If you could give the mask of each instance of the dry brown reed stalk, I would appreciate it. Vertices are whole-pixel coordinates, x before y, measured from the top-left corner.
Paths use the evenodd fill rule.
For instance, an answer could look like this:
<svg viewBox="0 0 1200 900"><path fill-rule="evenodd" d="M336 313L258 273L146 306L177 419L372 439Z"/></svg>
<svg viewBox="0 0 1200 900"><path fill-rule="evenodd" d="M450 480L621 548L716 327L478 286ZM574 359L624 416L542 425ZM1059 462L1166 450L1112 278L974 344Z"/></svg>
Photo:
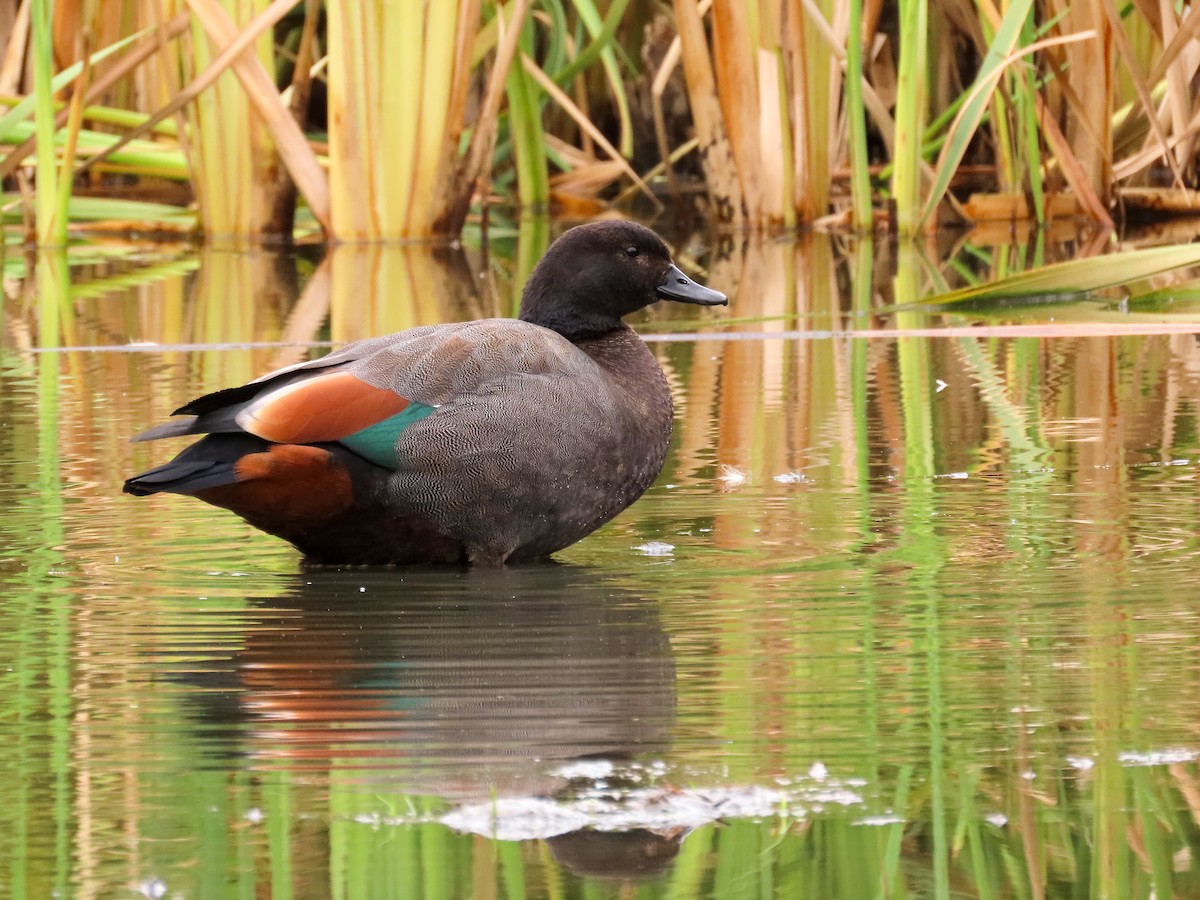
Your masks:
<svg viewBox="0 0 1200 900"><path fill-rule="evenodd" d="M106 150L83 161L78 171L86 170L180 110L186 110L191 139L181 132L181 144L189 155L203 230L209 236L241 240L258 238L264 231L272 207L270 174L283 158L319 221L328 221L325 176L294 121L283 107L269 75L263 70L263 58L270 63L270 42L264 46L262 37L297 1L276 0L251 19L252 6L247 6L246 25L238 29L212 0L195 0L190 5L193 16L176 10L176 18L164 23L159 4L141 0L131 9L115 3L105 7L111 15L136 16L150 26L159 51L168 58L161 70L172 83L176 72L192 73L204 69L185 87L164 89L150 80L151 89L143 92L145 102L154 103L153 94L170 96L144 123L130 130ZM190 39L181 45L169 39L180 14L193 25ZM260 58L255 60L245 51L257 41ZM242 80L242 86L227 72L231 66ZM213 37L213 43L204 35L205 28ZM133 58L127 69L141 61Z"/></svg>
<svg viewBox="0 0 1200 900"><path fill-rule="evenodd" d="M214 129L225 135L230 127L240 124L230 116L239 114L244 124L234 128L234 154L231 159L228 148L211 143L202 144L204 166L211 183L234 162L238 176L234 189L244 190L251 206L245 208L232 196L230 207L236 211L234 235L261 234L276 202L270 190L277 182L275 174L280 163L286 165L308 202L314 217L326 228L331 224L328 180L291 111L283 104L273 78L273 52L270 38L259 41L256 56L247 51L234 55L231 64L242 89L239 96L228 82L215 86L212 113L220 118L220 122L197 128L202 138L211 138ZM214 0L186 0L203 27L216 49L228 51L245 37L225 10ZM296 0L277 0L259 12L253 0L241 0L246 5L240 10L248 30L266 29L268 23L296 6ZM250 116L246 104L253 108L258 116ZM197 106L203 110L204 98L200 99ZM226 154L214 159L211 153Z"/></svg>
<svg viewBox="0 0 1200 900"><path fill-rule="evenodd" d="M498 12L507 30L500 43L466 156L460 160L459 147L466 120L472 69L472 41L480 26L480 0L462 0L436 5L332 4L329 11L329 136L333 198L333 235L338 241L353 242L455 233L460 229L494 131L505 74L516 50L516 35L529 7L527 0L514 0Z"/></svg>
<svg viewBox="0 0 1200 900"><path fill-rule="evenodd" d="M517 53L522 26L529 11L530 0L511 0L506 9L497 8L495 21L501 30L484 93L474 120L474 125L466 151L460 159L455 145L446 143L438 170L440 187L435 199L436 206L431 218L433 234L457 234L466 219L471 201L494 152L498 127L498 116L505 93L507 75ZM460 67L456 72L456 88L452 95L455 102L447 121L455 122L455 114L465 114L466 100L460 80L467 77L466 71ZM467 39L462 31L459 46L463 50Z"/></svg>
<svg viewBox="0 0 1200 900"><path fill-rule="evenodd" d="M1121 18L1109 3L1068 4L1052 0L1043 12L1059 33L1088 28L1096 38L1046 51L1041 60L1047 77L1044 89L1037 95L1039 122L1061 172L1091 218L1105 225L1111 225L1108 211L1121 184L1144 184L1155 169L1168 168L1177 189L1196 181L1195 142L1199 106L1188 87L1200 60L1200 18L1191 10L1177 11L1171 4L1135 3L1128 16Z"/></svg>
<svg viewBox="0 0 1200 900"><path fill-rule="evenodd" d="M304 123L308 114L314 77L317 31L321 9L320 0L304 0L305 14L294 61L293 76L283 95L290 116L298 123ZM276 171L275 184L271 187L272 207L265 227L270 234L290 235L294 226L298 190L288 171L282 167Z"/></svg>
<svg viewBox="0 0 1200 900"><path fill-rule="evenodd" d="M86 33L109 33L137 22L149 27L151 36L103 75L88 100L110 89L142 62L152 48L167 58L159 70L165 80L139 73L138 103L157 111L103 151L81 162L76 173L82 173L180 110L186 110L191 138L181 129L180 144L189 155L202 226L206 235L237 240L256 239L269 229L276 179L271 175L283 160L319 223L328 223L327 179L290 112L283 106L267 68L273 68L270 29L299 0L277 0L269 5L255 0L241 0L233 9L244 25L236 26L216 0L189 0L190 13L158 0L118 0L81 10L79 3L68 0L56 8L56 28L61 54L78 53L80 44L66 40L72 31L61 23L86 22ZM193 73L203 69L185 88L175 84L177 72ZM178 44L173 39L181 29L181 25L192 24L190 39ZM23 148L5 163L11 168L27 150ZM247 48L256 44L257 59ZM241 83L227 72L232 67Z"/></svg>
<svg viewBox="0 0 1200 900"><path fill-rule="evenodd" d="M3 58L0 62L0 93L12 95L16 92L21 79L30 28L30 15L31 3L23 2L19 6L7 29L7 42Z"/></svg>
<svg viewBox="0 0 1200 900"><path fill-rule="evenodd" d="M371 3L329 7L330 79L330 150L334 195L333 235L338 241L348 242L454 234L461 230L477 187L488 168L496 140L507 74L516 62L519 36L531 6L530 0L514 0L495 6L495 45L476 105L471 103L474 43L481 28L481 0L459 0L420 8ZM459 151L465 131L471 134L464 153Z"/></svg>
<svg viewBox="0 0 1200 900"><path fill-rule="evenodd" d="M245 237L289 231L293 180L330 238L346 242L456 234L491 168L517 173L520 200L544 204L549 165L559 165L552 194L575 210L600 208L599 197L618 178L648 194L649 173L665 172L673 190L679 187L671 164L695 142L712 218L723 225L764 232L835 219L851 199L832 173L851 173L855 228L868 228L884 203L894 204L898 226L911 232L939 224L938 216L987 207L987 202L965 205L957 176L962 165L993 167L992 193L1026 200L1007 207L1048 218L1068 194L1093 222L1110 227L1115 191L1122 183L1143 188L1170 173L1175 190L1200 182L1200 103L1189 90L1200 69L1200 14L1158 0L1139 0L1120 15L1110 1L905 0L894 9L877 0L673 0L675 38L660 63L638 73L631 36L637 8L615 1L603 16L591 0L450 0L439 4L327 3L327 41L318 32L319 0L58 0L52 25L56 68L80 57L84 46L110 46L136 24L156 29L134 49L104 62L83 100L141 108L151 118L124 133L117 146L186 110L177 141L190 160L200 218L208 235ZM308 74L320 44L327 45L329 77L329 175L302 130ZM295 85L281 98L268 26L302 2L307 10ZM659 164L632 168L626 90L639 79L650 91ZM16 81L27 42L29 0L11 16L10 38L0 63L0 87ZM660 102L673 70L684 72L692 125L669 132ZM11 174L35 145L29 138L0 163L0 175ZM154 45L159 48L159 72L136 67ZM183 17L192 25L179 41L171 40ZM113 152L82 160L77 175Z"/></svg>
<svg viewBox="0 0 1200 900"><path fill-rule="evenodd" d="M721 0L708 6L695 0L676 0L674 5L682 60L712 215L721 223L767 231L813 221L828 212L833 169L844 161L849 151L843 96L844 70L850 18L846 2ZM886 131L891 125L886 109L872 91L866 103Z"/></svg>
<svg viewBox="0 0 1200 900"><path fill-rule="evenodd" d="M708 194L713 207L712 213L718 222L738 225L746 219L742 188L718 93L700 6L692 0L675 0L676 22L681 43L682 58L696 136Z"/></svg>

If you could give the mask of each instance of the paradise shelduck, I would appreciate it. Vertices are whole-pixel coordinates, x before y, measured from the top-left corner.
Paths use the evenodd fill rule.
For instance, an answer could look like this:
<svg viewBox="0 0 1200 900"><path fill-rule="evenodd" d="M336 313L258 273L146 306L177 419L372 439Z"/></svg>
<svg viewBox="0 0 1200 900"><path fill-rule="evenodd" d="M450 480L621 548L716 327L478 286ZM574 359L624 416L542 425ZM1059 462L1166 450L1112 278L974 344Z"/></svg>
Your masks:
<svg viewBox="0 0 1200 900"><path fill-rule="evenodd" d="M524 290L519 320L499 318L423 327L353 343L322 358L281 369L242 386L207 394L178 409L176 419L138 435L138 441L193 434L207 435L169 462L125 481L124 491L141 496L162 492L186 494L234 512L259 529L288 540L314 562L354 564L466 563L491 567L543 557L578 541L621 512L643 493L664 466L674 415L667 382L651 351L620 317L663 299L706 305L726 304L726 296L690 280L673 262L664 242L650 229L628 221L602 221L568 229L535 267Z"/></svg>

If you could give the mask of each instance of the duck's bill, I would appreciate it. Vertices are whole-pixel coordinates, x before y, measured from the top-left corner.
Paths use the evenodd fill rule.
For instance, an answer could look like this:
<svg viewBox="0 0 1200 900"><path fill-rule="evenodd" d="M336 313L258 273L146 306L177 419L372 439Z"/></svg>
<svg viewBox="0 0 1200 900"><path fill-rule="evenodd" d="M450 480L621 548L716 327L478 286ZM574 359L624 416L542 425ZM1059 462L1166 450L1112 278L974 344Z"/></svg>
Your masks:
<svg viewBox="0 0 1200 900"><path fill-rule="evenodd" d="M672 264L667 273L666 280L657 289L658 295L665 299L708 306L727 305L728 298L722 293L699 284L688 277L676 266Z"/></svg>

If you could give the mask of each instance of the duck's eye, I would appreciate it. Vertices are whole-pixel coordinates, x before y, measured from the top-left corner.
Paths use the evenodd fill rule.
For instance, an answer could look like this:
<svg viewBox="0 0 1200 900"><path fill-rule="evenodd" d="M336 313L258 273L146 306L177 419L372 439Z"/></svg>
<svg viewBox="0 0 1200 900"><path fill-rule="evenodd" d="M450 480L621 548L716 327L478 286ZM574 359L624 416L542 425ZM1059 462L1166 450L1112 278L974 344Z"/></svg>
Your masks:
<svg viewBox="0 0 1200 900"><path fill-rule="evenodd" d="M637 257L639 254L639 248L633 245L625 247L625 252L628 257L633 258Z"/></svg>

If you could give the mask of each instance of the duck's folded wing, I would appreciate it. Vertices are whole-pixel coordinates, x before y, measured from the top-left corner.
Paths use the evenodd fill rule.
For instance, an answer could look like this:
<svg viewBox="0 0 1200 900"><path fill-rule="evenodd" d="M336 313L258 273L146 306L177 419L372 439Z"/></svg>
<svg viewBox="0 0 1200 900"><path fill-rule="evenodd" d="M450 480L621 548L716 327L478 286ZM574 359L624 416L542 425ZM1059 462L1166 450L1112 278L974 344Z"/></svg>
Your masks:
<svg viewBox="0 0 1200 900"><path fill-rule="evenodd" d="M267 391L332 370L349 367L386 349L399 336L390 335L355 342L317 359L301 362L272 371L243 385L219 390L202 396L175 410L172 415L204 416L243 406L247 402ZM426 326L403 332L407 341L429 341L441 326Z"/></svg>
<svg viewBox="0 0 1200 900"><path fill-rule="evenodd" d="M395 465L394 444L401 431L445 405L483 390L501 389L506 379L527 375L556 376L578 374L579 368L595 365L562 337L544 328L513 320L485 320L458 325L424 328L355 344L331 355L274 372L252 383L203 396L176 411L184 417L143 433L135 440L149 440L176 435L221 432L244 432L275 443L307 444L336 441L383 466Z"/></svg>

